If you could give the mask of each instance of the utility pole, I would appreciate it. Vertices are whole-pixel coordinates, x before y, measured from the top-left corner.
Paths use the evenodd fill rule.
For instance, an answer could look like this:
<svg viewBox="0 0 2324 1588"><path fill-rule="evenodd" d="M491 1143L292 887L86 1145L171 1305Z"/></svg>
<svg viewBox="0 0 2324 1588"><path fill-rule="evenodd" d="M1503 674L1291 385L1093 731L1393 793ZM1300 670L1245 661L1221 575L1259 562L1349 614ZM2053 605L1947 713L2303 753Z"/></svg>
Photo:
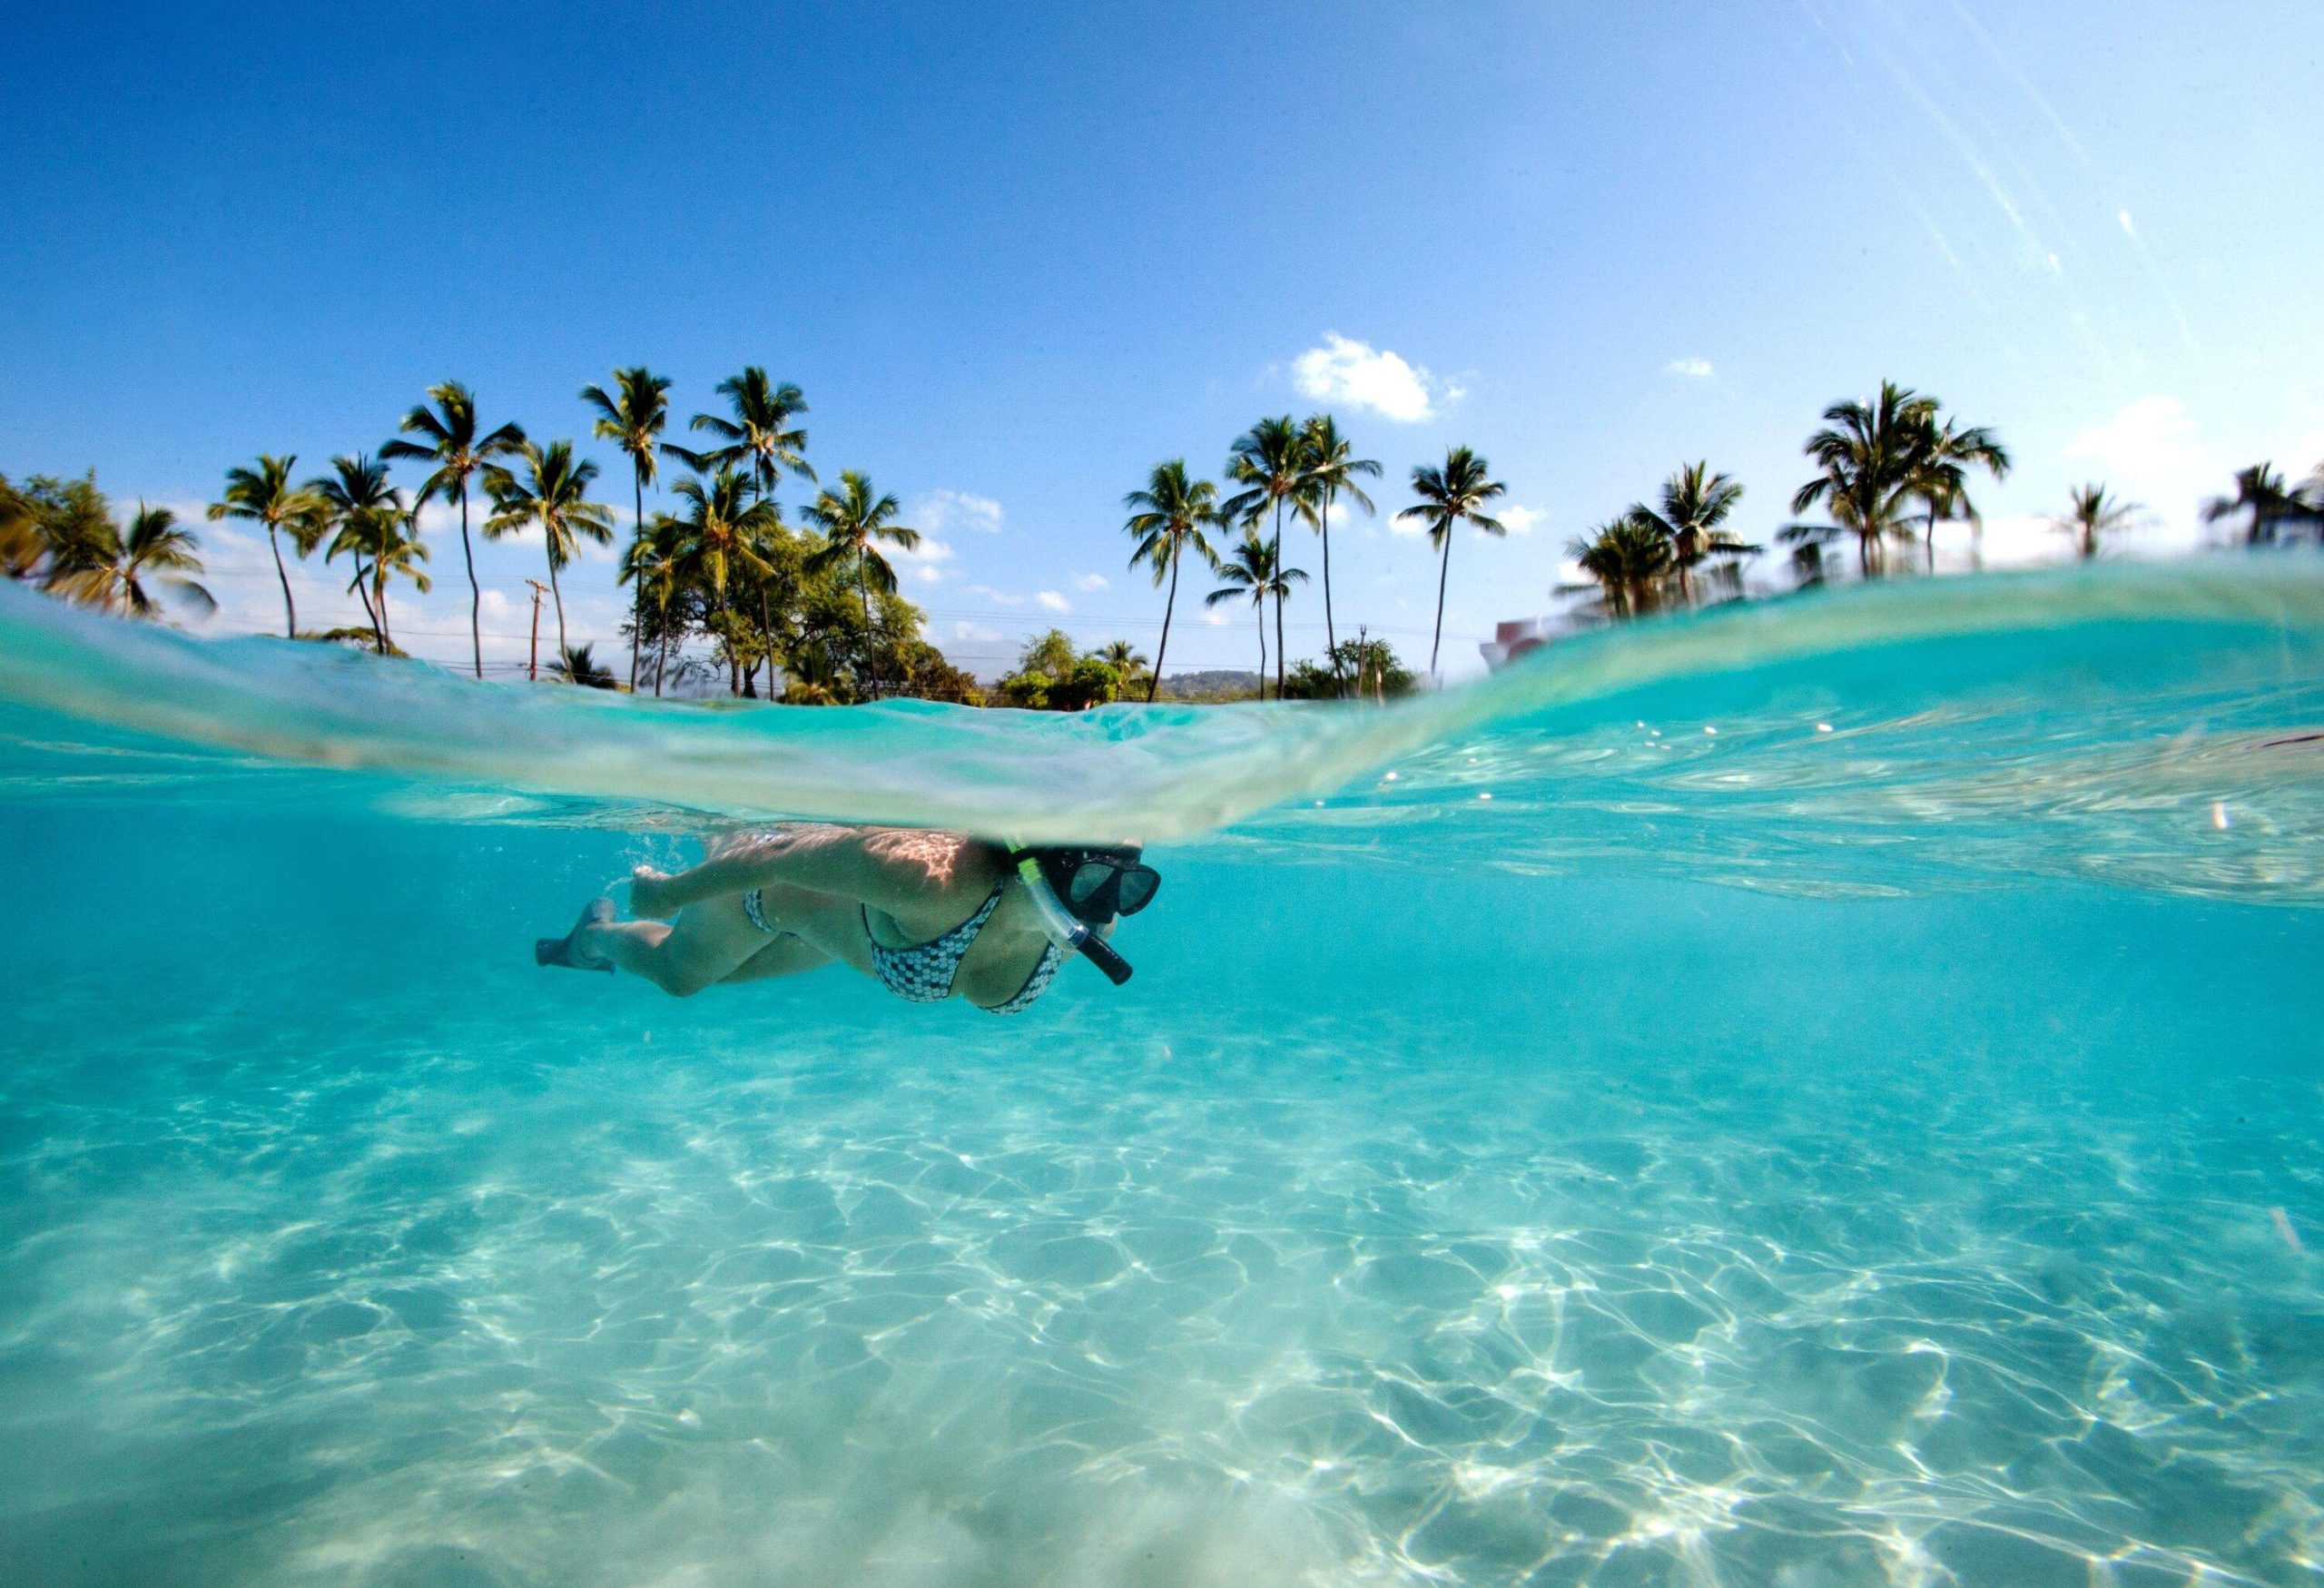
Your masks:
<svg viewBox="0 0 2324 1588"><path fill-rule="evenodd" d="M537 657L541 602L547 587L541 581L527 578L527 582L532 592L532 611L530 660L528 664L528 681L537 681Z"/></svg>

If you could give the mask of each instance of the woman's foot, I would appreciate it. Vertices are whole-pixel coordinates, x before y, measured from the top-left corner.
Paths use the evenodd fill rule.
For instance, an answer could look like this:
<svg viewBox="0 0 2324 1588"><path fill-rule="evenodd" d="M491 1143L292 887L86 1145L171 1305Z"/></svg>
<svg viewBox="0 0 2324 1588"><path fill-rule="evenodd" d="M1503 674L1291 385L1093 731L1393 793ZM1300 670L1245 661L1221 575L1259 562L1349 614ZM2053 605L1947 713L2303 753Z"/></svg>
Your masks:
<svg viewBox="0 0 2324 1588"><path fill-rule="evenodd" d="M572 931L562 939L542 939L536 942L536 962L537 965L612 973L615 968L609 959L585 952L579 942L588 927L612 922L617 914L613 901L601 897L591 901L585 908Z"/></svg>

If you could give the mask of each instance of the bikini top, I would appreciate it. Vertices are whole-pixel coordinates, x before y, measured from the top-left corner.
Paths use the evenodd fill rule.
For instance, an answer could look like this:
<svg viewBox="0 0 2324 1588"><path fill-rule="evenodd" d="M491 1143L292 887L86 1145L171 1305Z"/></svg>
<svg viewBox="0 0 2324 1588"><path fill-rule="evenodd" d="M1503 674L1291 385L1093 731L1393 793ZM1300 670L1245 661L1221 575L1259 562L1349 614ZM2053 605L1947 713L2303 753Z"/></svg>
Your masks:
<svg viewBox="0 0 2324 1588"><path fill-rule="evenodd" d="M940 1002L951 996L960 964L980 932L999 905L1007 883L1004 878L968 920L928 942L899 950L882 946L872 933L867 909L862 912L874 974L891 992L911 1002ZM1000 1006L980 1006L996 1014L1012 1014L1029 1008L1048 986L1064 960L1061 950L1049 941L1021 989Z"/></svg>

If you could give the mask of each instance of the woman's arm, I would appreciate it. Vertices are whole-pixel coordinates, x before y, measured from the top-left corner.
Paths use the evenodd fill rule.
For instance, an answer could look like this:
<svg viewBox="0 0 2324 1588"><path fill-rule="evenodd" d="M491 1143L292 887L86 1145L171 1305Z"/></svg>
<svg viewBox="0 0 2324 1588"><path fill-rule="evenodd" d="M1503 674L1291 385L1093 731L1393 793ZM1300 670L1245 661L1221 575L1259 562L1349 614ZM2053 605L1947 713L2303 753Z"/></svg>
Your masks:
<svg viewBox="0 0 2324 1588"><path fill-rule="evenodd" d="M632 909L639 916L666 917L686 905L779 883L852 900L894 914L915 914L965 885L982 893L1001 875L1000 861L990 846L957 833L802 824L733 845L688 871L671 876L640 866L632 877Z"/></svg>

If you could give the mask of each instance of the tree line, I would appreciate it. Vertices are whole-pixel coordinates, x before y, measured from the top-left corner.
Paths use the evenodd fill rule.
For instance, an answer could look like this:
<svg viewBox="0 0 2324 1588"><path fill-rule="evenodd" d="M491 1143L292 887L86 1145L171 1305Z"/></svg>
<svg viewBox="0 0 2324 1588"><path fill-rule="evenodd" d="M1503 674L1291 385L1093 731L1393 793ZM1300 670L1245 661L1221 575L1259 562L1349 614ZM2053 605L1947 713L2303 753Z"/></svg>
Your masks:
<svg viewBox="0 0 2324 1588"><path fill-rule="evenodd" d="M853 469L825 487L808 460L803 393L753 365L715 385L724 409L694 413L687 429L708 444L691 448L669 437L671 380L635 366L579 391L593 430L630 462L634 528L616 567L630 598L628 687L661 693L673 673L701 669L686 646L703 637L734 695L775 697L814 705L905 695L981 704L987 693L928 642L883 551L920 546L895 498ZM469 601L472 666L482 676L481 587L475 576L472 539L539 531L557 632L553 676L609 686L617 681L567 635L560 577L587 543L615 539L614 510L590 495L600 470L566 439L537 443L516 422L485 428L469 389L451 380L432 387L375 452L335 456L328 472L300 481L294 456L264 454L231 469L206 517L263 529L281 587L288 636L355 641L394 654L393 592L432 587L420 512L434 501L456 509ZM1344 508L1376 511L1362 482L1381 478L1326 413L1263 418L1231 442L1219 484L1169 459L1124 498L1130 564L1165 592L1161 637L1151 665L1125 641L1083 654L1058 629L1034 638L990 695L1013 706L1078 710L1138 688L1156 699L1188 557L1213 580L1202 601L1253 609L1264 700L1271 656L1275 698L1386 697L1413 682L1384 640L1338 637L1330 537ZM1853 541L1857 577L1876 577L1919 559L1932 573L1939 524L1983 525L1969 488L1974 474L2005 478L2014 460L1990 427L1957 423L1936 399L1886 381L1872 399L1834 403L1803 449L1815 469L1774 534L1801 585L1826 578L1829 547ZM145 503L123 525L91 478L0 482L0 573L84 604L141 618L162 617L165 599L212 609L194 530ZM1601 616L1618 620L1742 593L1742 561L1765 550L1728 529L1745 487L1700 460L1674 471L1653 503L1640 501L1567 546ZM1453 531L1462 525L1496 538L1507 529L1488 509L1507 489L1469 447L1410 471L1413 503L1394 516L1423 528L1440 562L1429 671L1438 668ZM2298 486L2265 462L2237 472L2233 491L2201 505L2205 522L2242 521L2254 546L2324 528L2324 466ZM311 636L300 629L288 564L321 551L326 566L346 559L365 625ZM1309 575L1285 559L1285 518L1317 535L1325 635L1323 658L1289 664L1283 608ZM2085 559L2142 520L2144 509L2091 482L2052 520ZM785 476L817 488L791 523L777 495ZM645 513L646 490L662 483L666 464L684 471L668 486L678 510ZM409 490L389 478L399 463L419 471Z"/></svg>

